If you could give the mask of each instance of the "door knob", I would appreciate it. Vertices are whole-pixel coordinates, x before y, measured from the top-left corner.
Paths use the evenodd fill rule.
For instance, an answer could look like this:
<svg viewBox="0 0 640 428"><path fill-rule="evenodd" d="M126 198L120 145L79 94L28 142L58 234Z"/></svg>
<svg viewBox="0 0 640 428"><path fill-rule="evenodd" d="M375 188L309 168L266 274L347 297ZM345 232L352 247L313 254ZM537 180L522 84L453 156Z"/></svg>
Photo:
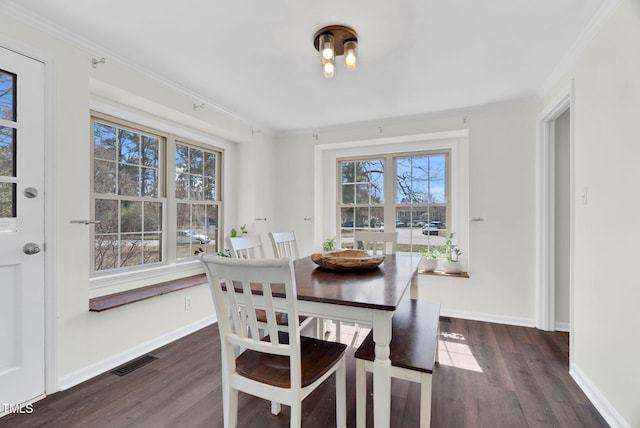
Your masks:
<svg viewBox="0 0 640 428"><path fill-rule="evenodd" d="M26 243L23 248L23 252L26 254L31 255L39 253L41 249L39 245L35 243Z"/></svg>

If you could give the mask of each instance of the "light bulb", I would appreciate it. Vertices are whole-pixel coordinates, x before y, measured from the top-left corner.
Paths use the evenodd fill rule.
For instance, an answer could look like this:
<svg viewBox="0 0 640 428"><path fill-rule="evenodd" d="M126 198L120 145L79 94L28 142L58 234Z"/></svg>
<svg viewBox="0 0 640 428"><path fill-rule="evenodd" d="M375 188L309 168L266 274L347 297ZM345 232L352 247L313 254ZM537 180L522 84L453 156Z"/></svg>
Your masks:
<svg viewBox="0 0 640 428"><path fill-rule="evenodd" d="M345 57L344 62L344 66L346 70L351 71L355 70L357 67L357 41L350 40L344 43L344 55Z"/></svg>
<svg viewBox="0 0 640 428"><path fill-rule="evenodd" d="M333 62L335 57L334 42L334 37L331 33L321 34L319 41L319 48L321 59L321 63L324 64L328 62Z"/></svg>
<svg viewBox="0 0 640 428"><path fill-rule="evenodd" d="M335 67L333 63L332 62L328 62L322 65L322 73L325 78L330 78L334 77Z"/></svg>

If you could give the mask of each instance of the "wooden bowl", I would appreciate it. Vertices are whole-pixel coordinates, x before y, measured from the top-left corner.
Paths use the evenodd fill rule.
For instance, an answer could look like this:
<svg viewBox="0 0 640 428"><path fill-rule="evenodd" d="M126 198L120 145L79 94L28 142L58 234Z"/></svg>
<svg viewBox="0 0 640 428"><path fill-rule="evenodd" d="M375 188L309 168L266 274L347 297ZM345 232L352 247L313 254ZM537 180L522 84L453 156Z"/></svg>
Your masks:
<svg viewBox="0 0 640 428"><path fill-rule="evenodd" d="M366 251L358 250L341 250L322 253L315 253L311 255L312 261L324 268L334 270L369 270L377 268L384 260L384 255L378 255L370 256Z"/></svg>

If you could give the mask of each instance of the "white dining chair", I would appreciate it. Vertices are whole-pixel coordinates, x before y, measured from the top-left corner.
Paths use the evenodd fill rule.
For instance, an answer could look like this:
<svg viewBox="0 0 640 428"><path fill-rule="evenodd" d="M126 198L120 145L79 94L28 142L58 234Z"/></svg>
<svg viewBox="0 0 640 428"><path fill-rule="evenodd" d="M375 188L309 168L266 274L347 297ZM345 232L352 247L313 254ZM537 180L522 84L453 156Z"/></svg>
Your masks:
<svg viewBox="0 0 640 428"><path fill-rule="evenodd" d="M300 258L295 233L291 231L289 232L269 232L268 235L272 245L274 256L277 258L281 258L288 257L295 260ZM315 322L314 327L314 336L318 338L323 338L325 330L324 327L324 320L316 318L314 322L311 317L306 317L308 318L301 322L301 327L305 327L308 323Z"/></svg>
<svg viewBox="0 0 640 428"><path fill-rule="evenodd" d="M245 235L247 236L233 237L228 237L225 239L227 247L230 251L232 258L251 259L260 259L264 258L264 253L261 239L259 235Z"/></svg>
<svg viewBox="0 0 640 428"><path fill-rule="evenodd" d="M357 231L354 232L354 249L362 249L366 251L369 251L373 254L395 254L398 236L398 232Z"/></svg>
<svg viewBox="0 0 640 428"><path fill-rule="evenodd" d="M247 235L239 237L227 237L226 242L231 254L232 258L245 259L264 259L264 251L262 245L262 241L259 235ZM285 332L288 314L285 312L277 312L277 319L278 324ZM260 327L266 331L266 315L264 311L258 310L256 314ZM299 316L300 327L303 328L314 321L314 317L304 316ZM317 337L322 337L318 331L319 327L316 325L314 328L314 335Z"/></svg>
<svg viewBox="0 0 640 428"><path fill-rule="evenodd" d="M289 257L294 260L300 258L295 233L293 232L269 232L268 235L272 244L274 255L277 258Z"/></svg>
<svg viewBox="0 0 640 428"><path fill-rule="evenodd" d="M268 400L276 399L291 407L290 427L300 427L302 416L302 400L334 373L336 388L336 427L346 428L346 393L345 344L301 336L298 322L287 322L287 332L278 331L273 293L273 286L281 288L284 283L286 312L290 315L289 320L298 318L296 286L293 263L290 258L276 259L235 259L203 254L199 259L204 263L217 316L220 335L222 360L223 415L225 428L235 428L237 424L238 402L238 390ZM260 336L256 310L264 310L267 314L267 337ZM240 313L240 304L248 308L247 329ZM252 284L258 287L259 294L252 293ZM243 349L237 356L238 349Z"/></svg>

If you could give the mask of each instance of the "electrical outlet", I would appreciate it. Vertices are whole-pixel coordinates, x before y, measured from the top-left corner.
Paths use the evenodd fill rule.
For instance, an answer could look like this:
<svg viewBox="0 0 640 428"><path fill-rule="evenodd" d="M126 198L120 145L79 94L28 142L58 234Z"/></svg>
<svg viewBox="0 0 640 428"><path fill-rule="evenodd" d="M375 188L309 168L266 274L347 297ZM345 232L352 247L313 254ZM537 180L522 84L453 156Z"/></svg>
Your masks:
<svg viewBox="0 0 640 428"><path fill-rule="evenodd" d="M185 297L185 302L184 307L185 311L190 311L192 307L192 303L190 295Z"/></svg>

